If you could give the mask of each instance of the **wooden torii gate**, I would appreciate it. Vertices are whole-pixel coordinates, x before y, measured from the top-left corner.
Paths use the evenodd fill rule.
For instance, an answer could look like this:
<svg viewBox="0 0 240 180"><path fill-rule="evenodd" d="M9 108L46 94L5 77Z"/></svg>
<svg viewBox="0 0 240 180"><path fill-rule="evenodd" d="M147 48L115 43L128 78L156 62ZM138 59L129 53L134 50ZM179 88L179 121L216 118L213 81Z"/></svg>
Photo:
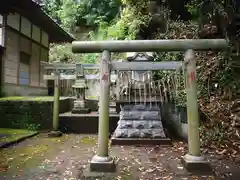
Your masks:
<svg viewBox="0 0 240 180"><path fill-rule="evenodd" d="M227 40L223 39L183 39L179 40L141 40L119 41L76 41L72 43L72 51L75 53L102 53L102 57L100 67L100 87L101 85L100 94L99 121L98 144L97 154L92 159L90 165L90 171L115 171L115 166L113 158L108 154L109 120L109 102L108 98L109 94L109 78L111 69L120 70L127 70L131 71L140 70L154 70L180 68L179 66L183 65L186 72L187 110L188 116L188 153L183 158L183 162L186 168L197 168L205 166L207 162L201 154L200 151L199 124L196 82L196 61L193 50L199 51L218 50L225 50L228 46ZM111 62L111 52L158 52L161 51L185 51L184 63L178 62L172 64L161 62L145 62L139 63L131 62Z"/></svg>

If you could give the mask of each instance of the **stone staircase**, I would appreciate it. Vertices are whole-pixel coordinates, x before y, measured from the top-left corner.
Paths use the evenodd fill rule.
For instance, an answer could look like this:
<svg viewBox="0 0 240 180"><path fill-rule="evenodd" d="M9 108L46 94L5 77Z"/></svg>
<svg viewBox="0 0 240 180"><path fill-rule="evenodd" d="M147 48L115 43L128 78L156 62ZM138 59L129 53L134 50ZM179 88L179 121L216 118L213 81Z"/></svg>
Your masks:
<svg viewBox="0 0 240 180"><path fill-rule="evenodd" d="M110 102L109 105L109 113L117 113L116 108L116 103Z"/></svg>
<svg viewBox="0 0 240 180"><path fill-rule="evenodd" d="M163 127L161 119L160 108L157 106L144 105L142 104L132 105L128 104L130 105L124 105L121 110L120 112L118 124L116 129L112 137L112 143L113 145L144 144L169 144L170 140L166 137Z"/></svg>

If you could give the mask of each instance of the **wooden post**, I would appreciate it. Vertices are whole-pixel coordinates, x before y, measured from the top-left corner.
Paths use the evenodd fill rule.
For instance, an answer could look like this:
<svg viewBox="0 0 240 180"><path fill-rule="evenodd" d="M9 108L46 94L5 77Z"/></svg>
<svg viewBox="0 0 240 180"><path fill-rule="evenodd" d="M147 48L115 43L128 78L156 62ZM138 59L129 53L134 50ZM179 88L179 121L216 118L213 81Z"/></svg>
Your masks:
<svg viewBox="0 0 240 180"><path fill-rule="evenodd" d="M109 98L110 76L110 67L109 67L111 55L109 51L105 50L106 51L103 51L100 69L100 94L99 119L98 140L98 144L97 155L95 155L92 159L90 166L90 170L93 171L99 171L101 172L106 171L110 171L110 172L115 170L115 165L113 159L109 156L108 151L109 126Z"/></svg>

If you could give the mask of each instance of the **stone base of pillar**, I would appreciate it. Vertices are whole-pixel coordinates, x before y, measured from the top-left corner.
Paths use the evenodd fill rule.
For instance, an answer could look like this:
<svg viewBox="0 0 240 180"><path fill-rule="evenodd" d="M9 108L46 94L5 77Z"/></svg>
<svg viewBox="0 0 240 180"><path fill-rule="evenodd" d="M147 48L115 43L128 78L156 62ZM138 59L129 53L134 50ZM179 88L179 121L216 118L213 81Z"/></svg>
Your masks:
<svg viewBox="0 0 240 180"><path fill-rule="evenodd" d="M187 154L186 155L182 157L181 162L187 171L192 173L201 174L212 174L213 172L209 162L202 156L194 156Z"/></svg>
<svg viewBox="0 0 240 180"><path fill-rule="evenodd" d="M110 156L106 157L102 157L95 155L92 159L90 163L90 171L93 172L115 172L116 168L116 165L113 158Z"/></svg>
<svg viewBox="0 0 240 180"><path fill-rule="evenodd" d="M48 137L61 137L62 136L62 132L54 130L48 133Z"/></svg>

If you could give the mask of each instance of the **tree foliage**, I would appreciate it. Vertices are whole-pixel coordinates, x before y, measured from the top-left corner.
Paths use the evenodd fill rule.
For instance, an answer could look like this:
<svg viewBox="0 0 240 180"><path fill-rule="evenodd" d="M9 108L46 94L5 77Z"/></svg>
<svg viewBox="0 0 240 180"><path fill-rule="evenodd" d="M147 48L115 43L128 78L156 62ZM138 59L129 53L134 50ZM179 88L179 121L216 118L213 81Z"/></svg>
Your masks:
<svg viewBox="0 0 240 180"><path fill-rule="evenodd" d="M121 4L121 0L100 0L102 1L96 0L43 0L44 5L43 9L54 19L66 29L69 31L74 31L75 26L86 26L97 27L99 23L99 22L106 21L104 22L109 22L116 17L116 16L119 12Z"/></svg>

